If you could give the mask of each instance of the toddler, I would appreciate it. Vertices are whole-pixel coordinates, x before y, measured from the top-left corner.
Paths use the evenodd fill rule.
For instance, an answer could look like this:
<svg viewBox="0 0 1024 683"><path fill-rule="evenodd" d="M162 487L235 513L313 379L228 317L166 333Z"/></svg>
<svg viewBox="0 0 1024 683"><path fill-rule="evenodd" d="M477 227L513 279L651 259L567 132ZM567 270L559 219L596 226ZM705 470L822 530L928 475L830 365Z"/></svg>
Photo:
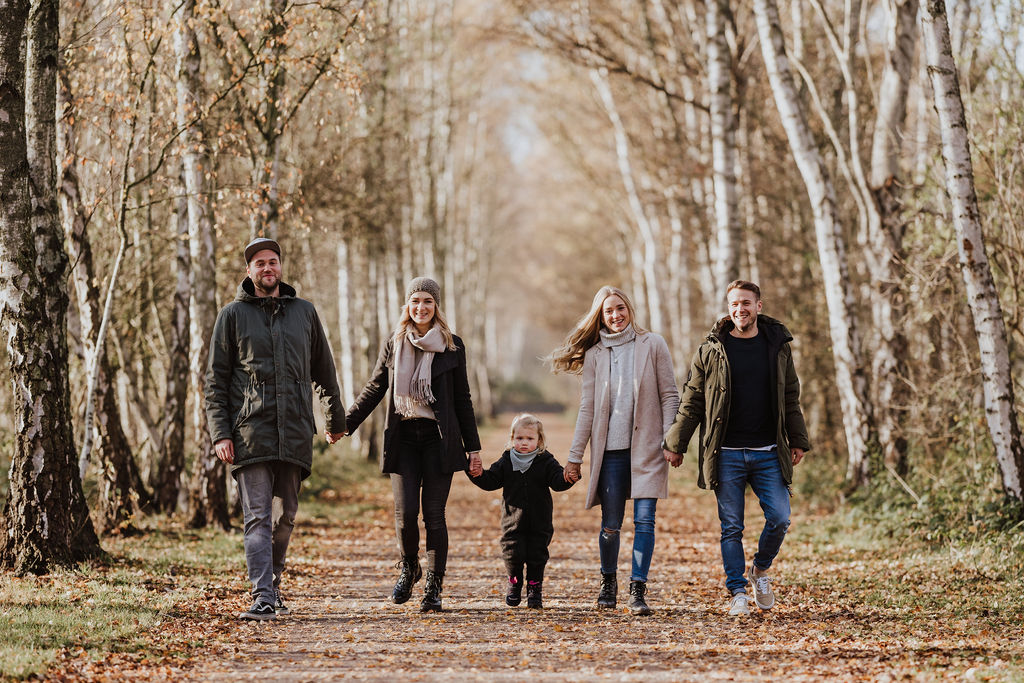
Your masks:
<svg viewBox="0 0 1024 683"><path fill-rule="evenodd" d="M505 601L508 606L517 606L521 603L524 565L526 570L527 590L527 608L542 608L542 585L545 566L549 556L548 547L553 535L551 490L562 491L569 489L580 476L566 472L553 455L545 450L543 425L539 419L529 414L520 414L512 422L508 447L499 459L485 471L479 460L474 458L469 470L470 480L483 490L503 489L502 531L501 544L508 575L508 587Z"/></svg>

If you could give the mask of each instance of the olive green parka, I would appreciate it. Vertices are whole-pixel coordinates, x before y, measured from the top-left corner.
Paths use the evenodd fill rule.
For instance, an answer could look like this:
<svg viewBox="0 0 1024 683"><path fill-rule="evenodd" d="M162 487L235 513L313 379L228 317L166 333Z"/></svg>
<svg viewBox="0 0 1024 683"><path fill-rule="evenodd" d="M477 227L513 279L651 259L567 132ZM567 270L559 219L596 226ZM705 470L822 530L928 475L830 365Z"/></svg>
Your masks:
<svg viewBox="0 0 1024 683"><path fill-rule="evenodd" d="M730 367L722 338L735 326L727 316L717 323L693 356L677 414L665 437L663 446L671 452L684 453L694 432L700 427L698 486L715 490L718 485L718 461L727 424L733 416L729 416L731 383ZM810 451L810 443L799 400L800 384L794 366L790 344L793 338L782 322L764 315L758 315L757 324L759 333L765 335L769 346L769 357L776 359L770 368L772 385L776 388L771 397L773 411L777 417L777 451L783 477L788 486L792 483L793 466L790 451L791 447Z"/></svg>
<svg viewBox="0 0 1024 683"><path fill-rule="evenodd" d="M282 461L300 465L304 477L309 475L312 463L312 439L316 432L312 405L314 384L326 418L328 432L337 433L345 432L345 418L332 354L320 320L312 303L297 297L295 288L281 282L278 297L258 297L248 276L239 286L235 300L221 310L216 321L210 345L205 387L207 417L213 442L231 438L235 447L232 473L245 466L265 461Z"/></svg>

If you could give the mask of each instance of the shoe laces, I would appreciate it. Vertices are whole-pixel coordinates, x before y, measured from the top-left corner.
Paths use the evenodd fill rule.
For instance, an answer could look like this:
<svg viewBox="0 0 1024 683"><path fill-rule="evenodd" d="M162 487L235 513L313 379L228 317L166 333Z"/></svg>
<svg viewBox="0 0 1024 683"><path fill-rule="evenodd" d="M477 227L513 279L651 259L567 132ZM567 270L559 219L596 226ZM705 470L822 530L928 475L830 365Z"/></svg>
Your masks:
<svg viewBox="0 0 1024 683"><path fill-rule="evenodd" d="M755 584L755 588L758 593L765 594L769 593L772 590L770 585L772 581L771 577L766 575L752 575Z"/></svg>

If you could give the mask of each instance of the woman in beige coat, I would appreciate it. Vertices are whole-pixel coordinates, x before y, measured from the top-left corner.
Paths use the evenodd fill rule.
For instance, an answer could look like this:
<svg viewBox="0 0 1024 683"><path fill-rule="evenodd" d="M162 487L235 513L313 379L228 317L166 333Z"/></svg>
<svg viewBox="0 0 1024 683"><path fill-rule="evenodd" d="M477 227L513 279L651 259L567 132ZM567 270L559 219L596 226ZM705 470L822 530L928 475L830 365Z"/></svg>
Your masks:
<svg viewBox="0 0 1024 683"><path fill-rule="evenodd" d="M679 401L670 354L664 338L635 324L635 311L626 293L607 285L598 291L589 312L581 319L560 348L549 357L554 370L582 375L581 403L566 471L568 476L578 476L586 446L590 442L590 475L586 504L589 509L600 502L602 517L599 545L602 579L597 605L613 609L616 603L619 538L627 499L634 499L634 535L629 610L637 615L651 614L645 599L647 577L654 546L654 527L657 498L667 498L668 465L677 466L682 459L667 460L661 448L663 436L674 420Z"/></svg>

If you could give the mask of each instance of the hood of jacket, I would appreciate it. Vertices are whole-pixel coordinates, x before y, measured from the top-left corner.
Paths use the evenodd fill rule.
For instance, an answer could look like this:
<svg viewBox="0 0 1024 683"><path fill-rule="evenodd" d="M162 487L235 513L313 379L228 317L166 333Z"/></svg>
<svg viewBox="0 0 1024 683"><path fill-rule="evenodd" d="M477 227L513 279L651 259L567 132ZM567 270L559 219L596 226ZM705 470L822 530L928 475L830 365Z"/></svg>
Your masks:
<svg viewBox="0 0 1024 683"><path fill-rule="evenodd" d="M279 282L279 290L278 297L261 297L256 295L254 284L250 278L246 277L240 283L236 291L235 301L259 304L263 304L266 300L275 298L288 299L293 299L297 297L297 292L294 287L283 282Z"/></svg>

